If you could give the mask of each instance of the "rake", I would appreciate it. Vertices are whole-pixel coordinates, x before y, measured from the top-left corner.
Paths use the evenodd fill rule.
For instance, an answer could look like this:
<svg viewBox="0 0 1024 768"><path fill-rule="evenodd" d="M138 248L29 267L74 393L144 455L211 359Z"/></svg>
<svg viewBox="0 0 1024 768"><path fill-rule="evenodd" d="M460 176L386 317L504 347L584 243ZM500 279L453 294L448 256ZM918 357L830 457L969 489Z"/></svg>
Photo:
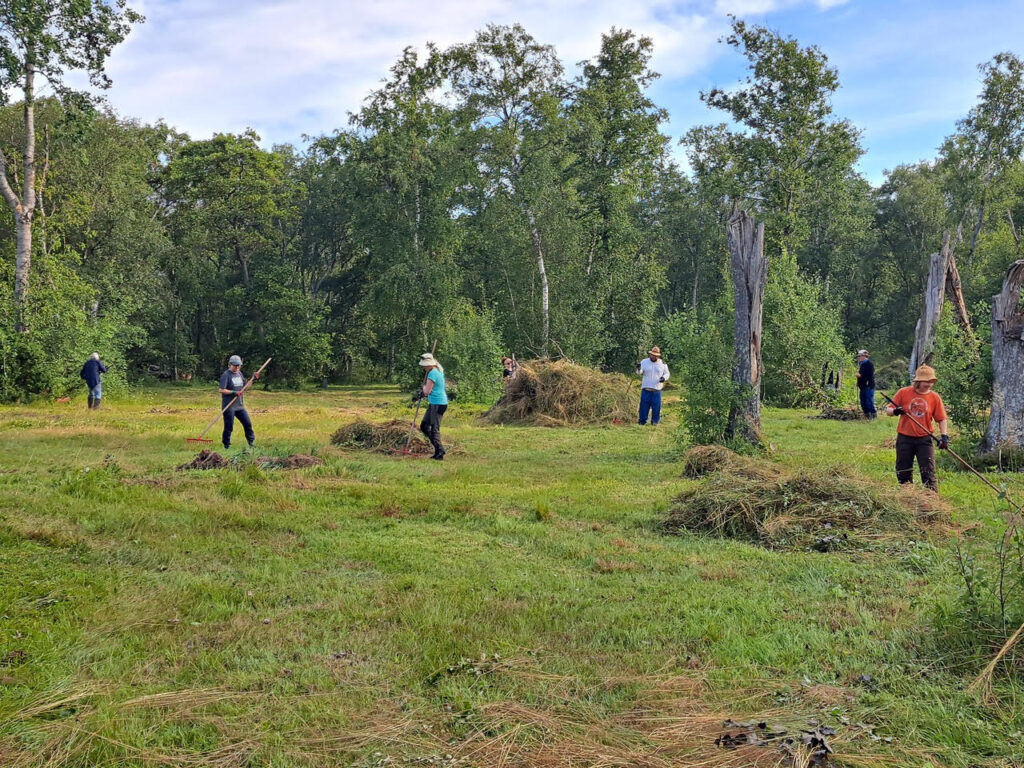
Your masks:
<svg viewBox="0 0 1024 768"><path fill-rule="evenodd" d="M198 437L185 438L186 443L212 443L213 439L206 439L205 436L210 429L222 418L224 414L248 389L260 374L267 366L271 362L272 358L268 358L262 366L256 371L245 385L235 396L207 426Z"/></svg>

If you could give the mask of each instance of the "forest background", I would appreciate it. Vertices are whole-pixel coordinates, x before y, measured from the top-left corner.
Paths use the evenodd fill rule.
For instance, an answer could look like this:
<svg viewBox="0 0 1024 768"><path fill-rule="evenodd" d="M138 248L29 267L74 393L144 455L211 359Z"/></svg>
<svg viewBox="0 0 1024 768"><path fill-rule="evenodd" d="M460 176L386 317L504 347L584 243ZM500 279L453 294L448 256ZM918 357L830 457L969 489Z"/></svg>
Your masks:
<svg viewBox="0 0 1024 768"><path fill-rule="evenodd" d="M773 30L734 19L726 44L747 58L747 78L701 93L702 102L721 113L722 123L692 127L680 140L690 168L675 163L673 141L663 131L669 115L650 98L652 41L626 29L611 29L576 77L568 78L556 51L519 26L488 26L464 44L405 51L345 130L266 150L252 131L195 141L161 123L144 125L64 87L51 97L8 104L0 110L0 145L12 188L24 183L26 103L32 103L37 142L30 263L16 256L16 217L6 207L0 219L0 401L64 395L79 387L78 370L90 352L99 351L110 367L108 391L151 377L195 381L215 378L232 352L252 361L274 356L266 385L291 387L326 381L413 380L415 358L434 341L461 398L484 401L496 396L499 355L564 357L608 370L630 370L651 344L659 342L688 394L693 437L711 439L719 429L731 361L731 305L725 223L738 207L766 222L770 270L765 306L763 397L773 405L809 404L834 396L829 377L849 369L852 349L870 348L884 386L904 381L930 255L950 231L980 347L946 318L935 357L965 428L980 434L980 412L991 388L985 345L989 308L1010 263L1021 257L1024 210L1024 61L1005 51L980 64L977 104L953 126L934 160L893 168L876 187L855 170L863 151L858 127L831 111L840 76L822 51ZM24 95L22 61L10 55L3 66L8 95ZM122 16L107 41L107 53L137 18ZM102 58L83 61L102 81ZM49 77L60 84L60 61Z"/></svg>

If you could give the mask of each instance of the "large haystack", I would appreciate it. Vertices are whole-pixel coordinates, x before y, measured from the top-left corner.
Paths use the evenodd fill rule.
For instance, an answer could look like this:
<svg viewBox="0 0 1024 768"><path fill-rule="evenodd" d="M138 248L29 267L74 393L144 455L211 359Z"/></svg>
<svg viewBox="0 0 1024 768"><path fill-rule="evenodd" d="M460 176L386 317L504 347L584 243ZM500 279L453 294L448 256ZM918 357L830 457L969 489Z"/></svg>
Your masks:
<svg viewBox="0 0 1024 768"><path fill-rule="evenodd" d="M906 540L950 529L949 505L935 493L916 487L899 488L835 469L808 469L792 472L771 462L720 454L713 459L720 468L709 472L708 462L697 461L705 456L688 457L686 473L691 477L707 474L701 482L678 497L663 523L664 530L674 533L684 530L752 541L771 547L792 547L824 550Z"/></svg>
<svg viewBox="0 0 1024 768"><path fill-rule="evenodd" d="M623 374L608 374L563 360L534 360L520 363L516 375L507 385L505 393L495 406L487 413L486 418L494 423L525 424L541 426L566 426L633 421L635 417L636 393L631 391L631 381Z"/></svg>

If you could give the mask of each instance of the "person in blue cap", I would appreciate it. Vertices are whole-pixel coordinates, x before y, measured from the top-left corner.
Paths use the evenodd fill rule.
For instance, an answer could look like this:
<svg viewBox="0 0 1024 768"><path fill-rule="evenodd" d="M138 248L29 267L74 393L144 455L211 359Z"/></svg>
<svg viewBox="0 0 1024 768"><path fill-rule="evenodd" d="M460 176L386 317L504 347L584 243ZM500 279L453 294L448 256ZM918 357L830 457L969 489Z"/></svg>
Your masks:
<svg viewBox="0 0 1024 768"><path fill-rule="evenodd" d="M242 359L237 355L232 355L228 362L228 369L222 373L219 382L219 390L222 396L222 405L224 426L222 436L222 443L225 449L230 449L234 421L237 417L244 430L246 439L250 447L254 444L255 436L250 417L245 408L242 393L246 385L246 380L241 371ZM254 382L258 377L258 373L253 376Z"/></svg>

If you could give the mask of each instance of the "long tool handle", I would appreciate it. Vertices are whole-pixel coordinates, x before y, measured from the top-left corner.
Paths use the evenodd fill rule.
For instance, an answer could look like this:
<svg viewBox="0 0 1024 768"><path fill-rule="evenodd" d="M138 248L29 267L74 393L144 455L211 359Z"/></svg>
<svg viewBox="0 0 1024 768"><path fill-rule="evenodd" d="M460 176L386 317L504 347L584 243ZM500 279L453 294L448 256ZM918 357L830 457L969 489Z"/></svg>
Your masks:
<svg viewBox="0 0 1024 768"><path fill-rule="evenodd" d="M945 450L950 454L966 469L972 473L981 480L994 491L1012 507L1018 511L1024 513L1021 507L1010 499L1007 495L1005 491L998 488L980 473L962 457L951 449L947 447ZM904 409L904 414L919 427L923 431L927 432L929 437L939 446L940 440L931 432L915 417ZM880 390L877 391L894 407L900 407L885 393Z"/></svg>
<svg viewBox="0 0 1024 768"><path fill-rule="evenodd" d="M202 439L205 435L223 415L245 392L251 386L255 379L265 368L271 362L272 358L268 358L265 362L253 375L243 388L235 396L209 424L200 434L199 439Z"/></svg>

